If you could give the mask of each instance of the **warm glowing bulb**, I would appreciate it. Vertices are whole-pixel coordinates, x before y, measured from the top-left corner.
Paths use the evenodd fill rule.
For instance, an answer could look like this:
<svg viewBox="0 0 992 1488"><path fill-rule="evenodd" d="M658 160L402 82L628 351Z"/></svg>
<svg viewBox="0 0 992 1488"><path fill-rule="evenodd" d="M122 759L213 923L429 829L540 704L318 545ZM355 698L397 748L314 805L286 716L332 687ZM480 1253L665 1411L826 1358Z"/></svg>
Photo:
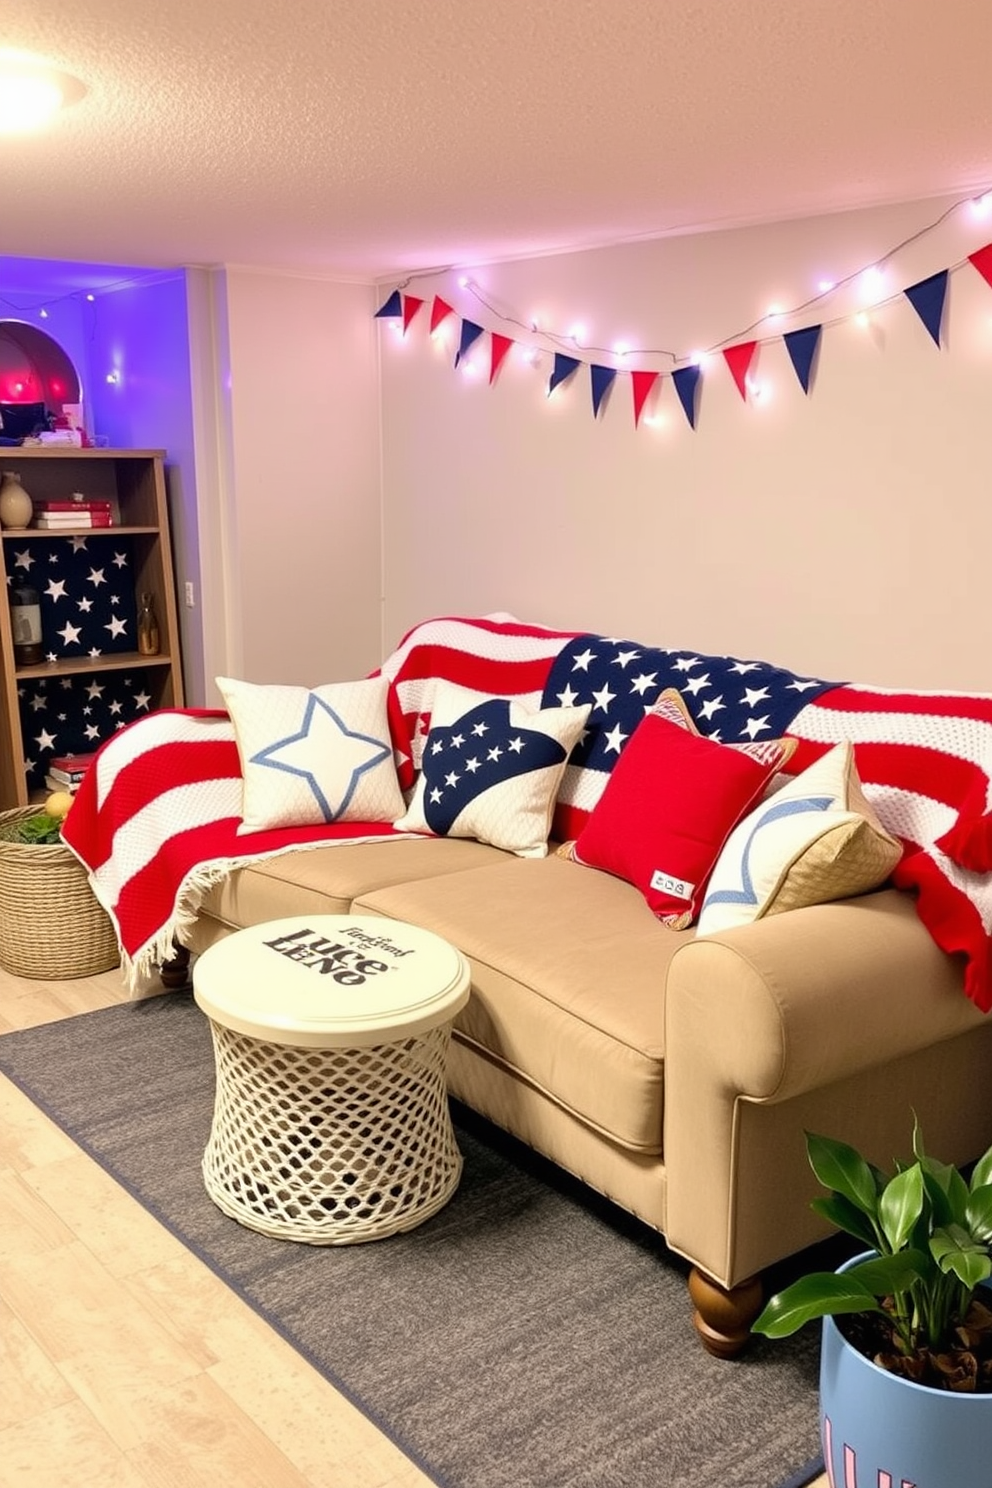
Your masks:
<svg viewBox="0 0 992 1488"><path fill-rule="evenodd" d="M625 358L630 349L628 344L624 342L616 342L613 349L615 355L620 358Z"/></svg>
<svg viewBox="0 0 992 1488"><path fill-rule="evenodd" d="M870 316L864 311L859 311L854 318L855 322L860 328L865 329L870 325Z"/></svg>
<svg viewBox="0 0 992 1488"><path fill-rule="evenodd" d="M691 355L690 362L698 367L703 367L708 359L709 354L705 351L694 351Z"/></svg>
<svg viewBox="0 0 992 1488"><path fill-rule="evenodd" d="M818 283L817 287L819 293L826 294L835 288L835 281L827 279L821 279Z"/></svg>
<svg viewBox="0 0 992 1488"><path fill-rule="evenodd" d="M458 280L459 287L464 288L470 287L472 282L468 275L461 275Z"/></svg>
<svg viewBox="0 0 992 1488"><path fill-rule="evenodd" d="M96 296L92 293L87 293L86 297L85 297L88 302L94 302Z"/></svg>
<svg viewBox="0 0 992 1488"><path fill-rule="evenodd" d="M880 299L884 292L884 273L878 266L871 266L863 271L860 281L863 295L866 299L875 300Z"/></svg>
<svg viewBox="0 0 992 1488"><path fill-rule="evenodd" d="M47 309L43 308L39 312L40 318L48 318L48 313Z"/></svg>
<svg viewBox="0 0 992 1488"><path fill-rule="evenodd" d="M992 209L992 193L986 193L981 196L972 199L970 205L972 213L975 217L982 218L987 217Z"/></svg>
<svg viewBox="0 0 992 1488"><path fill-rule="evenodd" d="M58 112L63 102L62 90L54 80L38 74L12 72L0 75L0 132L13 134L29 132L42 126Z"/></svg>
<svg viewBox="0 0 992 1488"><path fill-rule="evenodd" d="M765 318L769 320L773 320L781 317L784 313L783 307L776 303L774 303L767 308Z"/></svg>
<svg viewBox="0 0 992 1488"><path fill-rule="evenodd" d="M572 341L577 344L585 338L586 328L580 323L576 323L570 330L568 334Z"/></svg>
<svg viewBox="0 0 992 1488"><path fill-rule="evenodd" d="M118 385L120 382L120 373L116 370L112 370L106 374L106 382L111 385Z"/></svg>

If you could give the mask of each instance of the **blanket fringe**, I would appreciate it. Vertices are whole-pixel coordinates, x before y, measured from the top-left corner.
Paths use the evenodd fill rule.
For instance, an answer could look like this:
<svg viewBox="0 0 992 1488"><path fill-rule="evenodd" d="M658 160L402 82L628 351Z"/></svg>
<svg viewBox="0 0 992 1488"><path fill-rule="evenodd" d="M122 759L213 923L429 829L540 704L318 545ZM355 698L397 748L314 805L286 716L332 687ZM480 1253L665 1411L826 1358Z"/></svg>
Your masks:
<svg viewBox="0 0 992 1488"><path fill-rule="evenodd" d="M387 836L375 835L318 841L282 847L256 854L208 861L195 866L180 883L170 915L152 938L130 956L121 946L121 972L131 1002L163 994L165 990L158 978L158 966L173 955L176 941L184 945L197 920L197 913L208 892L235 870L294 853L364 843L379 843L407 840L421 834L413 833L392 833Z"/></svg>

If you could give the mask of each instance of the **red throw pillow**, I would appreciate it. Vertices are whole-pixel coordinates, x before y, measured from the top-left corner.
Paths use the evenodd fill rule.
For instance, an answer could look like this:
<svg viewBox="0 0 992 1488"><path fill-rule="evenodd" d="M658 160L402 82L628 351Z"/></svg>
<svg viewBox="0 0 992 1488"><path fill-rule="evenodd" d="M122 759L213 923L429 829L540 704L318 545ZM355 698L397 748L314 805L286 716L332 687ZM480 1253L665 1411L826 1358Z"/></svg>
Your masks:
<svg viewBox="0 0 992 1488"><path fill-rule="evenodd" d="M640 889L653 913L672 928L684 928L696 918L704 896L706 884L724 842L740 818L761 795L777 766L775 759L763 765L735 749L691 733L664 718L646 714L621 752L601 797L574 845L575 860L621 877Z"/></svg>

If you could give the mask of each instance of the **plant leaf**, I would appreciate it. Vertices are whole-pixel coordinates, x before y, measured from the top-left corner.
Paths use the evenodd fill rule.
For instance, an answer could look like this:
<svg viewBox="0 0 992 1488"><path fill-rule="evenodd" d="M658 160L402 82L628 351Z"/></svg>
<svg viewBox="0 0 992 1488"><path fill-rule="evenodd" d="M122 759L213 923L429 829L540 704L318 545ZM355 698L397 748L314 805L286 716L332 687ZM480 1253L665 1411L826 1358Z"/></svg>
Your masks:
<svg viewBox="0 0 992 1488"><path fill-rule="evenodd" d="M893 1177L884 1190L878 1201L878 1217L884 1234L892 1251L899 1251L905 1246L916 1222L922 1213L924 1201L924 1181L921 1167L918 1163Z"/></svg>
<svg viewBox="0 0 992 1488"><path fill-rule="evenodd" d="M810 1203L811 1209L825 1218L833 1225L867 1244L873 1249L877 1248L878 1236L869 1219L853 1204L841 1194L834 1192L829 1195L815 1198Z"/></svg>
<svg viewBox="0 0 992 1488"><path fill-rule="evenodd" d="M926 1157L920 1160L926 1191L932 1206L934 1223L938 1225L945 1224L955 1220L959 1222L963 1220L968 1194L968 1186L955 1166Z"/></svg>
<svg viewBox="0 0 992 1488"><path fill-rule="evenodd" d="M809 1162L819 1182L829 1190L835 1191L847 1199L857 1208L873 1218L877 1212L878 1196L874 1176L868 1164L854 1148L842 1142L807 1132L806 1137Z"/></svg>
<svg viewBox="0 0 992 1488"><path fill-rule="evenodd" d="M972 1191L980 1187L992 1184L992 1148L991 1146L977 1162L972 1172L970 1184Z"/></svg>
<svg viewBox="0 0 992 1488"><path fill-rule="evenodd" d="M966 1226L975 1238L985 1242L992 1240L992 1182L972 1188L966 1203L964 1217Z"/></svg>
<svg viewBox="0 0 992 1488"><path fill-rule="evenodd" d="M928 1272L933 1273L932 1261L926 1253L917 1249L907 1248L895 1254L874 1257L849 1268L845 1274L877 1299L908 1290L914 1282L925 1278Z"/></svg>
<svg viewBox="0 0 992 1488"><path fill-rule="evenodd" d="M844 1273L828 1272L810 1273L770 1299L753 1326L753 1330L773 1338L789 1336L810 1321L823 1316L844 1313L882 1310L873 1293L858 1281L852 1271Z"/></svg>

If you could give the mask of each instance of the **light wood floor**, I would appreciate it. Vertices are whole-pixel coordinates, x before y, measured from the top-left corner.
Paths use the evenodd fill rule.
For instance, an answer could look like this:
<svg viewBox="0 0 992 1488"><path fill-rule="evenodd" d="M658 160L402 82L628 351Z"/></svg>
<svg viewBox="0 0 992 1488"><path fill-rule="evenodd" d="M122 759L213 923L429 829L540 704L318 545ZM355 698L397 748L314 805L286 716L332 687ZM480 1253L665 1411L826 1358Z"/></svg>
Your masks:
<svg viewBox="0 0 992 1488"><path fill-rule="evenodd" d="M10 1083L0 1078L0 1488L281 1488L423 1488L431 1481ZM48 1022L125 1000L117 972L66 983L23 980L0 969L0 1033Z"/></svg>

